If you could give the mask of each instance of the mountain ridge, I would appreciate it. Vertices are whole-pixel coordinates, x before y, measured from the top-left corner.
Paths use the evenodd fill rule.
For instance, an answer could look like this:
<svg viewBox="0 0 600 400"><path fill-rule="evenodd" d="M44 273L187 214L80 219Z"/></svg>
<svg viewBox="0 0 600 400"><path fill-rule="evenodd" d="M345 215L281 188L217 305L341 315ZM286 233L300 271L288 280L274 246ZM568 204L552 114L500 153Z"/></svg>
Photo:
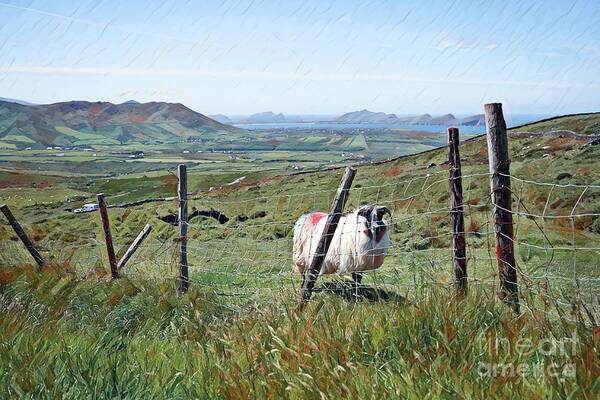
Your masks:
<svg viewBox="0 0 600 400"><path fill-rule="evenodd" d="M77 100L40 105L26 105L10 102L0 101L0 141L14 145L18 148L49 146L53 145L82 147L93 145L182 141L190 137L195 139L207 134L223 134L244 132L242 129L220 123L179 103L154 102L140 103L133 101L117 104L99 101L93 102Z"/></svg>
<svg viewBox="0 0 600 400"><path fill-rule="evenodd" d="M409 117L399 117L394 114L389 114L382 112L375 112L364 109L363 110L350 112L344 114L337 118L334 122L349 123L374 123L395 124L418 125L463 125L478 126L484 124L484 118L483 114L474 115L463 118L457 118L451 113L435 117L427 113L420 115Z"/></svg>

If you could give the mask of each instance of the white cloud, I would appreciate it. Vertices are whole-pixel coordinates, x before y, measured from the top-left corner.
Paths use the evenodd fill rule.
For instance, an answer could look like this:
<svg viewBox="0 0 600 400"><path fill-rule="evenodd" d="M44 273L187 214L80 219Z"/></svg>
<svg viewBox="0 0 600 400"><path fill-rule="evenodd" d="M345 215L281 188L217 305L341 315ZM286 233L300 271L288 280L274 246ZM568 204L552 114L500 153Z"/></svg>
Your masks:
<svg viewBox="0 0 600 400"><path fill-rule="evenodd" d="M488 50L493 50L497 48L499 44L492 43L485 45L481 45L477 43L466 43L463 41L457 42L442 40L434 47L439 50L443 51L447 49L452 48L459 50L470 49L474 49L478 48Z"/></svg>
<svg viewBox="0 0 600 400"><path fill-rule="evenodd" d="M0 66L0 73L17 73L80 76L95 75L118 76L132 76L143 77L154 76L214 78L231 78L283 80L318 81L392 81L429 84L497 85L523 86L536 87L561 88L600 88L600 83L570 83L550 81L512 80L446 79L394 74L305 73L289 72L226 70L217 71L193 69L130 68L94 68L70 67L20 66Z"/></svg>
<svg viewBox="0 0 600 400"><path fill-rule="evenodd" d="M451 48L456 46L456 43L447 41L445 40L441 40L436 47L439 50L444 50L448 48Z"/></svg>
<svg viewBox="0 0 600 400"><path fill-rule="evenodd" d="M458 43L457 43L455 47L458 49L469 49L476 48L477 46L477 44L466 44L466 43L462 41Z"/></svg>
<svg viewBox="0 0 600 400"><path fill-rule="evenodd" d="M176 90L172 89L159 89L155 90L149 89L132 89L121 93L116 97L121 98L128 98L142 96L160 96L164 97L169 96L182 96L184 93L184 91L179 89Z"/></svg>

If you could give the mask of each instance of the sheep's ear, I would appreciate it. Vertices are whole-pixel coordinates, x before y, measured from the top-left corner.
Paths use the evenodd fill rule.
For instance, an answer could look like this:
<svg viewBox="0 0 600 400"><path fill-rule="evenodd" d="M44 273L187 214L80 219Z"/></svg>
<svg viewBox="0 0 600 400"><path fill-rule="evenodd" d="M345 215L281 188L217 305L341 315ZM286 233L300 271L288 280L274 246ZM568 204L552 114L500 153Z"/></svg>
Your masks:
<svg viewBox="0 0 600 400"><path fill-rule="evenodd" d="M357 213L360 216L362 216L366 218L366 219L370 219L370 216L372 212L373 208L374 207L368 206L362 206L364 207L360 207Z"/></svg>
<svg viewBox="0 0 600 400"><path fill-rule="evenodd" d="M378 207L377 214L380 220L381 219L382 219L385 214L387 214L391 217L392 216L391 212L389 208L385 206Z"/></svg>

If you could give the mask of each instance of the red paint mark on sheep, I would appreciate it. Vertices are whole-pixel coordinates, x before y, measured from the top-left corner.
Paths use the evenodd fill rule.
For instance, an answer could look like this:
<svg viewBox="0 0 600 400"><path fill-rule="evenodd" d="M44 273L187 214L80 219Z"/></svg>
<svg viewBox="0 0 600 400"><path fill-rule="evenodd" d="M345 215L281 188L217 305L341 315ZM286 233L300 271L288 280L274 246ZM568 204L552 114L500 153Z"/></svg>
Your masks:
<svg viewBox="0 0 600 400"><path fill-rule="evenodd" d="M308 224L310 225L314 225L318 224L320 220L327 216L327 214L326 213L318 212L313 212L315 213L311 213L308 219Z"/></svg>

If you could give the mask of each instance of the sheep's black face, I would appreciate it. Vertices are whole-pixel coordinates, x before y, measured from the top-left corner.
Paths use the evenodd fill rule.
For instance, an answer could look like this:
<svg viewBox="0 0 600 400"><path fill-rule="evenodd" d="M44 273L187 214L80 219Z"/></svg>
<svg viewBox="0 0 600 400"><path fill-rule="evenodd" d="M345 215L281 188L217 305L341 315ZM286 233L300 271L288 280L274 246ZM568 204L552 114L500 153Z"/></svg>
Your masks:
<svg viewBox="0 0 600 400"><path fill-rule="evenodd" d="M364 206L359 209L358 214L362 216L366 219L366 226L367 228L365 232L370 238L375 238L376 241L380 241L383 236L387 230L387 226L384 220L384 215L387 214L391 215L390 211L387 207L378 205L374 206L368 205L369 206Z"/></svg>
<svg viewBox="0 0 600 400"><path fill-rule="evenodd" d="M383 219L386 213L391 215L390 211L387 207L383 206L375 206L372 215L372 230L377 242L378 240L379 242L387 230L387 226Z"/></svg>

